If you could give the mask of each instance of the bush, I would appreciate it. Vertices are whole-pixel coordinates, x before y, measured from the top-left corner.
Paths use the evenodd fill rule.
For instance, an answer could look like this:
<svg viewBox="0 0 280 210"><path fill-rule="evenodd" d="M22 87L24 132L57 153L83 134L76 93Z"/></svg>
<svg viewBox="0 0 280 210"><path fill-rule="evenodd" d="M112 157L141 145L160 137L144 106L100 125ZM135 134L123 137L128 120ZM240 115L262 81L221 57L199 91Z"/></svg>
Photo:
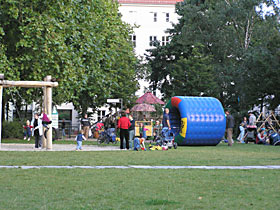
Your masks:
<svg viewBox="0 0 280 210"><path fill-rule="evenodd" d="M2 138L23 138L23 124L18 121L8 122L9 121L4 121L3 124L2 134Z"/></svg>

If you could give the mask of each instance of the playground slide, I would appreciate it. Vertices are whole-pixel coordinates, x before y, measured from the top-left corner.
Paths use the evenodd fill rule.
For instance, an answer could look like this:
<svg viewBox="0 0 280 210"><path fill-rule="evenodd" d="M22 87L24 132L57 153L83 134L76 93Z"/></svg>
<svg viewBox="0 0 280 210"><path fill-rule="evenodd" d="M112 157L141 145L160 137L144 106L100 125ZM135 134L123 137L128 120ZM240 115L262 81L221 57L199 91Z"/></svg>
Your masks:
<svg viewBox="0 0 280 210"><path fill-rule="evenodd" d="M219 100L215 98L209 97L197 97L175 96L167 103L166 107L170 109L170 115L169 113L171 128L172 126L172 132L175 133L175 140L179 146L214 146L218 144L221 140L224 135L226 126L226 120L224 110Z"/></svg>

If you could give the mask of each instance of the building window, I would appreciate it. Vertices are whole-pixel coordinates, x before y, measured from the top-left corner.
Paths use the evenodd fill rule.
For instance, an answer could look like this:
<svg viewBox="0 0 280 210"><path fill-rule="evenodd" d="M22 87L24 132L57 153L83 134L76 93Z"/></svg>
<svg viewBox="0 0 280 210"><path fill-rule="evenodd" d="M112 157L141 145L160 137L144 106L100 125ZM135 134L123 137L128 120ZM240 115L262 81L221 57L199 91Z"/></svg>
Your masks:
<svg viewBox="0 0 280 210"><path fill-rule="evenodd" d="M157 14L158 13L154 12L154 22L157 22Z"/></svg>
<svg viewBox="0 0 280 210"><path fill-rule="evenodd" d="M169 36L162 36L162 38L161 45L164 46L169 43L170 39Z"/></svg>
<svg viewBox="0 0 280 210"><path fill-rule="evenodd" d="M59 110L57 110L58 112L59 120L63 120L64 119L70 121L72 121L72 110L57 109Z"/></svg>
<svg viewBox="0 0 280 210"><path fill-rule="evenodd" d="M166 22L169 22L169 13L166 13Z"/></svg>
<svg viewBox="0 0 280 210"><path fill-rule="evenodd" d="M156 36L150 36L150 40L149 45L152 46L156 46L157 38Z"/></svg>
<svg viewBox="0 0 280 210"><path fill-rule="evenodd" d="M136 35L130 35L130 39L133 44L134 47L136 47Z"/></svg>

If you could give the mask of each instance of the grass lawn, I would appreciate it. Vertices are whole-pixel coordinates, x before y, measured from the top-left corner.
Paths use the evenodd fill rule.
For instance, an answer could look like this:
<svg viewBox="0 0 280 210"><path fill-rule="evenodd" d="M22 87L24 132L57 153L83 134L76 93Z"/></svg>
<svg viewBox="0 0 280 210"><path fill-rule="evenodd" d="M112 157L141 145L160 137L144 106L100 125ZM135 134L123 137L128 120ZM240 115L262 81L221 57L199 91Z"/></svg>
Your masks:
<svg viewBox="0 0 280 210"><path fill-rule="evenodd" d="M99 169L95 170L81 169L33 169L29 170L17 169L1 169L0 178L0 209L185 209L279 209L280 190L279 183L279 170L189 170L185 169L179 170L154 170L132 169Z"/></svg>
<svg viewBox="0 0 280 210"><path fill-rule="evenodd" d="M182 169L177 170L163 169L48 169L0 169L0 209L279 209L280 191L279 179L280 175L280 170L216 170ZM215 147L180 147L176 150L172 149L167 151L106 151L78 152L74 151L64 152L47 152L43 151L17 152L0 151L0 165L127 165L248 165L280 165L280 147L265 146L250 144L234 144L231 148L223 143Z"/></svg>
<svg viewBox="0 0 280 210"><path fill-rule="evenodd" d="M231 147L229 147L224 143L211 147L178 147L178 150L172 149L165 151L110 151L78 152L74 151L64 152L13 152L0 151L0 165L93 165L91 166L98 165L233 165L237 166L244 165L280 165L280 147L267 146L250 144L235 144Z"/></svg>

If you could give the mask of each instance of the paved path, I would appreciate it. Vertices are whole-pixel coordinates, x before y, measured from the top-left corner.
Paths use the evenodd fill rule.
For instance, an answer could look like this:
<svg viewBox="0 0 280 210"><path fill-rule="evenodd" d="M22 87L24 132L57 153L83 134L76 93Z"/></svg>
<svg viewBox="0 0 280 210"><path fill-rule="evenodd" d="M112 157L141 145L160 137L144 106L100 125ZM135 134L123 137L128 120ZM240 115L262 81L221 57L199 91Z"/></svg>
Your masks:
<svg viewBox="0 0 280 210"><path fill-rule="evenodd" d="M40 149L42 150L36 149L34 148L34 144L10 144L2 143L1 146L0 151L73 151L76 149L76 145L74 144L53 144L53 148L52 150ZM82 145L83 151L107 151L120 150L119 147L115 146L105 146L87 145Z"/></svg>
<svg viewBox="0 0 280 210"><path fill-rule="evenodd" d="M175 170L182 169L199 169L210 170L217 169L222 170L220 169L227 170L241 170L262 169L268 169L273 170L271 169L276 169L280 170L280 165L276 165L256 166L144 166L138 165L118 166L8 166L0 165L0 169L3 168L12 169L16 168L17 169L34 169L34 168L38 169L43 168L64 169L78 169L76 168L83 169L177 169Z"/></svg>

